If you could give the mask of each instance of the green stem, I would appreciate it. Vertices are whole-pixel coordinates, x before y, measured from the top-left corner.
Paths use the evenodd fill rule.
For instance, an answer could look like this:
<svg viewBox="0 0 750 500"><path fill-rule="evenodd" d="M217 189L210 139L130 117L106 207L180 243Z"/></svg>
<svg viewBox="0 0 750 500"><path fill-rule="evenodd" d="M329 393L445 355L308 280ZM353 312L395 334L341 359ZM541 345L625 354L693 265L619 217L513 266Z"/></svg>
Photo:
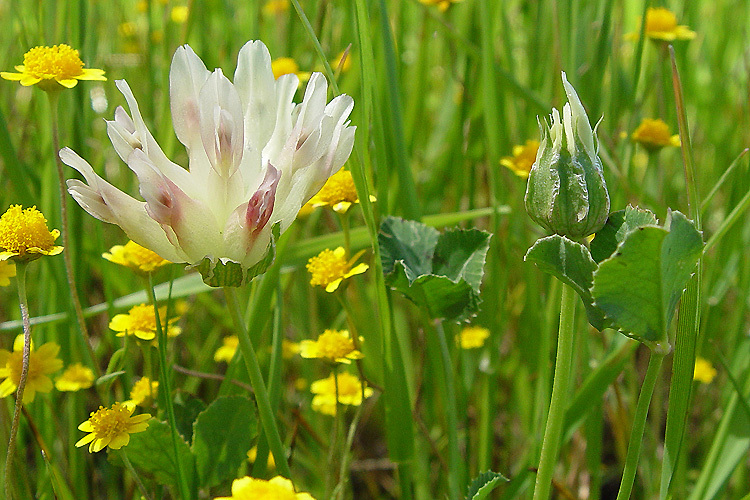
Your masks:
<svg viewBox="0 0 750 500"><path fill-rule="evenodd" d="M157 331L160 372L160 384L163 389L164 397L171 434L179 485L180 493L182 500L187 500L191 499L190 490L179 452L179 442L182 438L178 434L174 409L171 384L170 371L167 359L167 334L162 325L159 315L157 304L154 291L152 274L150 272L148 276L149 286L147 289L149 299L154 308L155 318L155 323Z"/></svg>
<svg viewBox="0 0 750 500"><path fill-rule="evenodd" d="M6 459L5 476L4 480L5 484L5 495L8 500L12 500L13 496L12 494L14 489L10 484L16 484L13 473L13 463L16 445L16 439L19 425L21 409L23 404L23 397L28 376L31 341L31 336L25 278L28 262L22 261L16 261L17 285L20 308L22 317L24 336L24 344L22 358L22 368L17 389Z"/></svg>
<svg viewBox="0 0 750 500"><path fill-rule="evenodd" d="M85 346L92 362L94 373L98 379L102 374L96 356L91 345L90 339L77 289L76 279L72 261L72 249L70 245L70 232L67 213L67 195L63 168L63 164L58 155L59 150L58 113L58 92L47 92L51 109L52 137L56 167L58 179L63 246L67 250L62 254L65 266L67 281L73 307L79 328L84 340Z"/></svg>
<svg viewBox="0 0 750 500"><path fill-rule="evenodd" d="M638 400L629 442L625 465L619 491L616 500L626 500L630 499L633 487L639 459L645 425L651 400L661 367L665 355L652 350L650 356L649 363Z"/></svg>
<svg viewBox="0 0 750 500"><path fill-rule="evenodd" d="M567 285L563 285L557 350L552 393L543 442L533 498L535 500L547 500L550 495L550 491L554 470L558 456L565 413L568 401L569 383L573 352L574 336L573 332L576 300L576 292Z"/></svg>
<svg viewBox="0 0 750 500"><path fill-rule="evenodd" d="M450 468L448 478L448 485L451 499L457 500L461 497L460 490L462 482L464 465L459 449L458 434L458 419L456 408L458 401L456 396L455 379L447 338L442 323L438 321L435 325L438 336L443 372L445 380L444 391L445 389L444 401L449 451L449 462Z"/></svg>
<svg viewBox="0 0 750 500"><path fill-rule="evenodd" d="M126 450L124 448L119 451L121 451L120 456L122 459L125 466L130 473L134 480L142 496L147 500L152 500L140 477L127 456Z"/></svg>
<svg viewBox="0 0 750 500"><path fill-rule="evenodd" d="M238 333L240 351L244 360L254 392L262 426L275 461L278 472L283 476L291 479L291 474L268 395L257 358L247 329L238 305L235 290L231 287L223 287L228 307Z"/></svg>

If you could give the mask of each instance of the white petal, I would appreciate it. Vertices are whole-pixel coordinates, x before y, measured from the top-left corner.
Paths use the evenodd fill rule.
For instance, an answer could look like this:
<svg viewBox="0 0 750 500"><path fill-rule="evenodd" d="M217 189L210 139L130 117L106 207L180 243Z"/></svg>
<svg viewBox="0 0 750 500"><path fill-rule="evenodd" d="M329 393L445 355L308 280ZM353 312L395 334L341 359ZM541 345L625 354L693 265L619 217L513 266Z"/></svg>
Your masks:
<svg viewBox="0 0 750 500"><path fill-rule="evenodd" d="M200 133L199 108L198 100L200 91L211 73L206 68L203 62L187 44L178 48L173 57L170 72L170 103L175 132L181 143L191 150L202 145Z"/></svg>
<svg viewBox="0 0 750 500"><path fill-rule="evenodd" d="M223 74L220 69L216 69L210 76L201 90L199 98L201 138L209 160L214 169L225 179L231 177L239 166L242 158L244 146L244 123L241 100L235 88Z"/></svg>
<svg viewBox="0 0 750 500"><path fill-rule="evenodd" d="M234 84L241 100L243 105L246 147L258 152L258 156L263 148L270 139L274 131L276 123L276 84L271 66L271 56L266 46L260 41L250 41L243 46L238 55L238 62L234 77Z"/></svg>

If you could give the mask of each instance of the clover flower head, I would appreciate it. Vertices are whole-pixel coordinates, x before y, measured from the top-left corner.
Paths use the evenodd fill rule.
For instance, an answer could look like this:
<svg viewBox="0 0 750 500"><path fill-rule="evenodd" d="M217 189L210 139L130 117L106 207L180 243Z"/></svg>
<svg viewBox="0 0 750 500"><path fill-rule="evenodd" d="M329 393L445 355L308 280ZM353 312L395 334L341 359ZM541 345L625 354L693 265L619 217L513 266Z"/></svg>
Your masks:
<svg viewBox="0 0 750 500"><path fill-rule="evenodd" d="M363 273L370 267L366 264L362 263L353 266L357 259L362 255L363 251L356 254L349 260L346 259L346 250L342 247L338 247L334 250L326 249L316 256L310 258L306 266L311 275L310 285L315 286L321 286L325 287L326 292L334 292L339 286L343 280L352 276Z"/></svg>
<svg viewBox="0 0 750 500"><path fill-rule="evenodd" d="M9 259L27 261L36 259L44 255L56 255L62 252L63 247L53 245L61 233L56 229L49 231L46 219L43 214L34 207L24 209L19 205L12 205L0 218L0 261Z"/></svg>
<svg viewBox="0 0 750 500"><path fill-rule="evenodd" d="M36 349L31 344L28 373L23 399L23 404L28 404L34 400L36 392L47 393L52 390L53 384L48 375L62 369L63 361L56 357L61 347L57 343L48 342ZM15 339L12 352L0 348L0 379L4 379L0 385L0 398L4 398L15 392L20 382L23 362L24 335L18 335Z"/></svg>
<svg viewBox="0 0 750 500"><path fill-rule="evenodd" d="M694 373L694 379L704 384L710 384L713 380L717 374L717 370L713 366L710 361L703 358L698 357L695 362Z"/></svg>
<svg viewBox="0 0 750 500"><path fill-rule="evenodd" d="M100 69L86 69L80 58L78 51L65 44L50 46L40 46L30 49L24 56L24 63L14 67L19 73L7 72L0 72L0 76L6 80L19 81L22 86L38 85L42 90L53 91L75 87L79 80L92 80L105 81L104 71Z"/></svg>
<svg viewBox="0 0 750 500"><path fill-rule="evenodd" d="M123 404L129 404L135 406L140 406L144 404L144 402L153 401L157 395L159 383L158 381L152 381L147 377L142 377L132 386L130 393L130 399L124 402Z"/></svg>
<svg viewBox="0 0 750 500"><path fill-rule="evenodd" d="M228 363L231 361L235 354L239 344L239 340L238 336L234 335L230 335L222 339L222 346L217 349L214 354L214 361L219 362L223 361Z"/></svg>
<svg viewBox="0 0 750 500"><path fill-rule="evenodd" d="M233 481L231 489L232 497L217 497L213 500L315 500L309 493L296 493L292 481L281 476L277 476L269 480L257 479L246 476Z"/></svg>
<svg viewBox="0 0 750 500"><path fill-rule="evenodd" d="M0 260L0 286L7 286L11 283L9 278L16 276L16 268L15 263L5 260Z"/></svg>
<svg viewBox="0 0 750 500"><path fill-rule="evenodd" d="M116 336L123 337L126 335L133 335L142 340L150 341L155 339L157 330L156 318L153 306L146 304L141 304L133 307L129 310L127 314L119 314L114 316L109 323L109 328L117 333ZM175 337L181 333L181 328L173 324L180 318L174 317L165 322L167 311L166 305L158 308L160 321L165 325L161 326L166 330L168 337Z"/></svg>
<svg viewBox="0 0 750 500"><path fill-rule="evenodd" d="M539 147L539 141L533 140L528 140L522 145L514 145L512 152L512 156L503 157L500 161L501 165L505 166L518 176L524 179L528 178L532 166L536 158Z"/></svg>
<svg viewBox="0 0 750 500"><path fill-rule="evenodd" d="M125 266L141 273L147 273L152 272L161 267L171 263L164 259L156 253L130 240L124 245L116 245L110 248L109 252L103 253L102 257L111 262Z"/></svg>
<svg viewBox="0 0 750 500"><path fill-rule="evenodd" d="M677 147L681 145L679 135L672 135L668 126L662 119L656 119L644 118L641 123L636 129L631 136L633 141L640 144L650 152L655 152L666 146Z"/></svg>
<svg viewBox="0 0 750 500"><path fill-rule="evenodd" d="M144 431L148 426L147 421L151 418L151 414L143 414L132 416L135 406L117 402L110 407L100 406L98 410L90 414L90 418L78 426L79 430L89 433L77 442L74 446L79 447L88 444L90 453L98 452L107 447L114 449L119 449L128 444L130 440L130 434Z"/></svg>
<svg viewBox="0 0 750 500"><path fill-rule="evenodd" d="M311 406L313 410L331 416L335 415L337 406L336 401L336 395L338 391L338 403L346 405L357 406L361 405L363 398L363 391L365 398L369 398L374 392L372 388L363 386L359 379L355 376L347 372L341 372L337 374L331 374L328 378L315 381L311 384L310 389L314 395Z"/></svg>
<svg viewBox="0 0 750 500"><path fill-rule="evenodd" d="M462 349L472 349L482 347L486 339L489 337L490 333L489 329L479 326L467 326L462 329L460 333L455 337Z"/></svg>
<svg viewBox="0 0 750 500"><path fill-rule="evenodd" d="M73 392L84 389L90 388L93 384L95 377L93 371L80 363L75 363L67 367L61 375L55 378L55 388L59 391L66 391Z"/></svg>
<svg viewBox="0 0 750 500"><path fill-rule="evenodd" d="M337 330L327 329L315 341L309 340L303 340L300 344L300 355L304 358L320 358L332 363L337 363L350 364L352 360L361 359L364 355L358 350L357 350L348 330Z"/></svg>
<svg viewBox="0 0 750 500"><path fill-rule="evenodd" d="M175 135L188 151L189 170L168 160L147 128L132 91L125 81L116 82L130 109L130 115L120 106L106 128L117 154L137 176L142 202L124 193L101 178L86 161L68 148L61 150L59 158L82 174L85 180L69 179L68 190L83 209L103 221L119 225L132 240L172 262L186 262L201 272L204 281L212 286L238 286L264 271L273 260L274 228L282 234L293 222L301 208L346 161L352 149L355 129L347 121L354 104L350 96L339 95L327 103L327 81L321 73L311 74L300 105L293 102L299 78L291 73L274 79L270 54L262 41L250 41L241 48L233 83L218 68L211 73L188 45L178 48L173 58L170 73L170 100Z"/></svg>

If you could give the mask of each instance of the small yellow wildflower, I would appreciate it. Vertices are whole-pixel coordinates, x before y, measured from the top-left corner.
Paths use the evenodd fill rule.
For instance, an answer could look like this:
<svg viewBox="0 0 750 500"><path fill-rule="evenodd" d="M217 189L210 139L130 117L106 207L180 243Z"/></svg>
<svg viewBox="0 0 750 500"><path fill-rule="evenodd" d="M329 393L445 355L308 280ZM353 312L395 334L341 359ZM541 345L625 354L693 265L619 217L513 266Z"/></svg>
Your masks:
<svg viewBox="0 0 750 500"><path fill-rule="evenodd" d="M357 350L348 330L337 330L327 329L320 335L316 341L308 340L303 340L300 345L300 355L304 358L320 358L333 363L351 364L351 360L361 359L364 355Z"/></svg>
<svg viewBox="0 0 750 500"><path fill-rule="evenodd" d="M47 393L52 390L53 384L48 375L62 369L63 363L57 356L61 346L52 342L47 342L35 350L32 343L30 353L27 380L23 397L23 404L28 404L34 400L36 392ZM5 379L0 385L0 398L3 398L15 392L21 377L23 358L24 336L19 334L14 341L13 353L0 348L0 379Z"/></svg>
<svg viewBox="0 0 750 500"><path fill-rule="evenodd" d="M144 340L153 340L156 336L156 322L153 305L141 304L130 309L127 314L119 314L113 317L109 324L109 328L117 332L117 337L122 337L126 335L134 335L138 338ZM168 321L167 334L170 338L181 334L181 328L172 324L180 318L174 317ZM163 323L166 316L166 306L159 307L159 317Z"/></svg>
<svg viewBox="0 0 750 500"><path fill-rule="evenodd" d="M4 261L0 261L0 286L7 286L11 283L9 278L16 276L16 267L14 263L6 260Z"/></svg>
<svg viewBox="0 0 750 500"><path fill-rule="evenodd" d="M293 342L286 339L282 339L282 359L290 359L299 353L301 348L299 343Z"/></svg>
<svg viewBox="0 0 750 500"><path fill-rule="evenodd" d="M288 74L295 74L299 79L300 84L309 80L311 73L309 72L300 71L299 65L297 63L293 58L287 57L283 57L272 60L272 70L275 78L278 79L280 76Z"/></svg>
<svg viewBox="0 0 750 500"><path fill-rule="evenodd" d="M59 391L65 391L74 392L83 389L90 388L93 384L95 376L92 370L80 363L76 363L67 367L62 374L55 379L55 388Z"/></svg>
<svg viewBox="0 0 750 500"><path fill-rule="evenodd" d="M102 257L114 263L122 265L143 273L152 272L158 268L171 263L154 252L132 241L128 241L125 245L116 245L111 248L108 253L103 253Z"/></svg>
<svg viewBox="0 0 750 500"><path fill-rule="evenodd" d="M104 71L100 69L84 69L84 64L81 60L78 51L65 44L51 46L39 46L31 49L24 56L24 65L14 66L18 73L6 72L0 72L0 76L6 80L19 81L24 87L38 84L41 89L47 91L52 91L75 87L79 80L92 80L105 81Z"/></svg>
<svg viewBox="0 0 750 500"><path fill-rule="evenodd" d="M257 479L247 476L234 480L231 487L232 497L218 497L213 500L316 500L308 493L296 493L293 484L290 480L280 476L277 476L269 480Z"/></svg>
<svg viewBox="0 0 750 500"><path fill-rule="evenodd" d="M257 446L252 447L247 453L248 461L254 464L257 459ZM268 453L267 466L269 468L275 468L276 464L272 454Z"/></svg>
<svg viewBox="0 0 750 500"><path fill-rule="evenodd" d="M136 406L127 405L123 403L116 402L109 408L100 406L98 410L90 414L90 418L78 426L79 430L89 433L77 442L74 446L79 447L89 444L89 452L94 453L100 451L106 447L113 449L119 449L128 444L130 440L130 434L144 431L148 426L147 421L151 418L151 414L143 414L132 416Z"/></svg>
<svg viewBox="0 0 750 500"><path fill-rule="evenodd" d="M676 40L689 40L695 38L696 33L684 25L678 25L676 15L671 11L662 7L649 7L646 14L645 33L646 37L656 41L664 41L668 42ZM637 32L626 35L629 40L638 40L640 34Z"/></svg>
<svg viewBox="0 0 750 500"><path fill-rule="evenodd" d="M338 381L332 373L328 378L315 381L311 384L310 389L313 394L315 394L311 404L313 410L324 414L332 416L336 414L336 402L337 384L338 386L338 403L347 405L358 406L362 403L362 396L363 388L361 382L357 377L346 372L342 372L337 375ZM368 399L374 392L372 388L364 387L364 397Z"/></svg>
<svg viewBox="0 0 750 500"><path fill-rule="evenodd" d="M508 168L518 176L525 179L528 178L532 165L534 164L540 143L535 140L527 140L524 145L517 145L513 147L513 155L504 157L500 160L500 164Z"/></svg>
<svg viewBox="0 0 750 500"><path fill-rule="evenodd" d="M188 6L173 6L170 13L170 17L172 21L177 24L182 24L188 21L189 15L189 10Z"/></svg>
<svg viewBox="0 0 750 500"><path fill-rule="evenodd" d="M437 5L440 11L444 12L450 7L452 3L456 3L462 0L419 0L421 4L430 5Z"/></svg>
<svg viewBox="0 0 750 500"><path fill-rule="evenodd" d="M290 6L290 0L268 0L262 7L263 14L267 16L282 14L288 11Z"/></svg>
<svg viewBox="0 0 750 500"><path fill-rule="evenodd" d="M707 384L711 383L717 374L717 371L708 360L698 357L695 362L694 373L694 379L702 383Z"/></svg>
<svg viewBox="0 0 750 500"><path fill-rule="evenodd" d="M461 348L466 349L470 349L482 347L485 341L490 335L490 331L486 328L479 326L467 326L455 337Z"/></svg>
<svg viewBox="0 0 750 500"><path fill-rule="evenodd" d="M44 255L56 255L62 252L63 247L54 245L55 241L61 233L56 229L49 231L46 220L42 213L37 210L35 206L24 210L20 205L12 205L0 218L0 262L8 259L19 260L33 260Z"/></svg>
<svg viewBox="0 0 750 500"><path fill-rule="evenodd" d="M337 289L343 280L352 276L363 273L370 267L366 264L362 263L352 267L355 262L363 252L359 252L350 260L346 261L346 253L343 247L338 247L334 250L326 249L316 256L310 258L306 266L311 275L310 285L315 286L323 286L327 292L331 293Z"/></svg>
<svg viewBox="0 0 750 500"><path fill-rule="evenodd" d="M214 361L219 362L223 361L229 363L232 359L238 347L239 341L238 336L233 335L222 338L222 343L223 345L216 350L214 354Z"/></svg>
<svg viewBox="0 0 750 500"><path fill-rule="evenodd" d="M339 213L346 213L353 203L359 203L355 186L351 172L342 168L329 178L317 194L308 202L314 208L324 206L329 206L335 211Z"/></svg>
<svg viewBox="0 0 750 500"><path fill-rule="evenodd" d="M135 406L142 406L146 402L153 401L157 395L159 383L158 381L152 381L147 377L142 377L132 386L130 393L130 399L124 402L123 404L129 404Z"/></svg>
<svg viewBox="0 0 750 500"><path fill-rule="evenodd" d="M640 144L650 152L657 151L666 146L680 147L681 144L679 135L671 135L668 125L660 119L656 119L644 118L641 123L636 129L631 136L633 141Z"/></svg>

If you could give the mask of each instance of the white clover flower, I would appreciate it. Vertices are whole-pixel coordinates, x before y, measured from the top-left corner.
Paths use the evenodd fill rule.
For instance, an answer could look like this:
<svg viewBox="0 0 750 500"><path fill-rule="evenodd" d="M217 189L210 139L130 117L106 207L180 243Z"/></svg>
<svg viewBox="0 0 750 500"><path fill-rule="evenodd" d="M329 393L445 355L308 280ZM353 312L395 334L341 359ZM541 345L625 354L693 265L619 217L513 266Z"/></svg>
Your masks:
<svg viewBox="0 0 750 500"><path fill-rule="evenodd" d="M60 151L61 160L81 173L86 181L68 179L68 190L81 207L98 219L121 226L130 239L173 262L186 262L199 269L208 285L238 284L264 271L273 259L273 227L285 232L300 209L347 160L353 147L355 128L347 121L353 107L353 98L343 94L327 103L327 81L321 73L312 73L301 104L292 102L299 80L293 73L274 80L269 51L261 41L250 41L240 50L233 84L217 69L211 73L188 45L177 48L170 70L170 100L175 133L189 154L189 170L169 161L147 128L128 84L122 79L116 84L127 100L131 115L118 106L113 121L107 121L108 134L117 153L138 178L142 202L122 192L97 175L91 166L68 147Z"/></svg>

